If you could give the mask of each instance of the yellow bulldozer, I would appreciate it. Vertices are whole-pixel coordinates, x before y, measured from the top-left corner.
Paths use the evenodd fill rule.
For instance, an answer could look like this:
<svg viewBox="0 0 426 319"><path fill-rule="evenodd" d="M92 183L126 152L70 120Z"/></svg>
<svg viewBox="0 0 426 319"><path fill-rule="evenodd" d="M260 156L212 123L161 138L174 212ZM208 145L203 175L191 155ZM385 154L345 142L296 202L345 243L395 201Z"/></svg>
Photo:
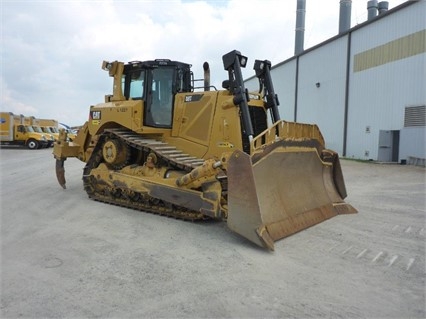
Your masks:
<svg viewBox="0 0 426 319"><path fill-rule="evenodd" d="M248 59L238 51L234 50L222 56L224 69L229 73L220 90L210 85L210 72L208 63L204 62L204 82L198 88L190 64L164 59L124 63L103 61L102 67L113 79L113 94L105 96L105 102L90 107L89 118L72 142L67 139L67 134L63 129L53 151L58 181L65 188L64 161L69 157L75 157L86 163L83 173L84 188L90 198L107 203L185 220L219 219L226 221L228 228L258 245L273 250L276 241L339 214L356 213L356 209L342 200L347 196L338 154L325 148L325 142L317 125L288 122L280 119L278 108L279 102L271 80L271 62L267 60L256 60L253 66L260 85L258 92L249 92L245 87L241 71Z"/></svg>

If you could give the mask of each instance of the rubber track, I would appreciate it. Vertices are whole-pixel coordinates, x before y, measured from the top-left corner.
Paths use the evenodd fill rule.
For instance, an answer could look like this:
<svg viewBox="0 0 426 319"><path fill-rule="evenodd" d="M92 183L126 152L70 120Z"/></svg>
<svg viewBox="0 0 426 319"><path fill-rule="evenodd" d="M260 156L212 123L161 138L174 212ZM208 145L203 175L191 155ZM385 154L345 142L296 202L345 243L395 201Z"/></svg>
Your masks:
<svg viewBox="0 0 426 319"><path fill-rule="evenodd" d="M99 139L91 156L84 169L83 179L84 187L89 197L95 200L118 206L129 208L179 219L187 220L191 221L208 219L209 218L199 212L191 211L185 208L174 205L157 200L146 195L140 195L138 199L127 198L120 190L116 189L109 194L105 194L96 192L95 177L90 174L91 170L99 165L102 159L102 151L101 146L107 136L116 136L133 148L143 151L146 155L153 151L159 160L160 159L173 169L177 169L189 172L196 167L203 164L204 160L189 155L166 143L153 139L147 139L129 130L123 129L106 129Z"/></svg>

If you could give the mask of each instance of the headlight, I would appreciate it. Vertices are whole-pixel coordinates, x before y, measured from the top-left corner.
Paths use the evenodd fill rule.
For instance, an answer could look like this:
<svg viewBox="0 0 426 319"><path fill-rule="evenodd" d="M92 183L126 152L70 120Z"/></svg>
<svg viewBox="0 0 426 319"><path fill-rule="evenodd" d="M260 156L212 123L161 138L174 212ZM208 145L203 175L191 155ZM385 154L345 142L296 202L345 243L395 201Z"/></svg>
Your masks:
<svg viewBox="0 0 426 319"><path fill-rule="evenodd" d="M232 51L224 55L223 56L222 58L225 71L226 70L228 70L234 66L234 63L237 58L239 62L239 63L242 68L245 68L247 63L247 57L242 55L239 51L235 50Z"/></svg>

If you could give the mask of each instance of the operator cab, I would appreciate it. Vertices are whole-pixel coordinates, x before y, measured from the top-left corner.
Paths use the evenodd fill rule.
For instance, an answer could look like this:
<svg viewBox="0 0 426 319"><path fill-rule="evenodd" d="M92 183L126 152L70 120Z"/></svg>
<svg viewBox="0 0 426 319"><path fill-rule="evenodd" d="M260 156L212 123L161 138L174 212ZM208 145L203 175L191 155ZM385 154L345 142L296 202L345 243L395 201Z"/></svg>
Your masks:
<svg viewBox="0 0 426 319"><path fill-rule="evenodd" d="M189 92L193 90L191 79L191 65L179 62L162 59L157 59L153 61L138 62L138 61L129 63L124 65L122 81L122 87L125 99L140 100L144 100L144 125L154 127L171 128L172 124L174 99L176 93Z"/></svg>

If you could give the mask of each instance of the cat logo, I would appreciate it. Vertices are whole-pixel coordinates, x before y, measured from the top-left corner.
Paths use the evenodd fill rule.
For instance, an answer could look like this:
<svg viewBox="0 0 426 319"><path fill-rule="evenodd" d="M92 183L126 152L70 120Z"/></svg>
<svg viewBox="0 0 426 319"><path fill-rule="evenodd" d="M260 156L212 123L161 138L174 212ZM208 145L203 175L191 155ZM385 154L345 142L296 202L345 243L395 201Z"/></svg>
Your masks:
<svg viewBox="0 0 426 319"><path fill-rule="evenodd" d="M203 96L203 94L192 94L190 95L185 95L185 102L187 103L192 102L196 102L200 101Z"/></svg>
<svg viewBox="0 0 426 319"><path fill-rule="evenodd" d="M101 111L90 111L90 117L92 125L99 125L101 121Z"/></svg>

